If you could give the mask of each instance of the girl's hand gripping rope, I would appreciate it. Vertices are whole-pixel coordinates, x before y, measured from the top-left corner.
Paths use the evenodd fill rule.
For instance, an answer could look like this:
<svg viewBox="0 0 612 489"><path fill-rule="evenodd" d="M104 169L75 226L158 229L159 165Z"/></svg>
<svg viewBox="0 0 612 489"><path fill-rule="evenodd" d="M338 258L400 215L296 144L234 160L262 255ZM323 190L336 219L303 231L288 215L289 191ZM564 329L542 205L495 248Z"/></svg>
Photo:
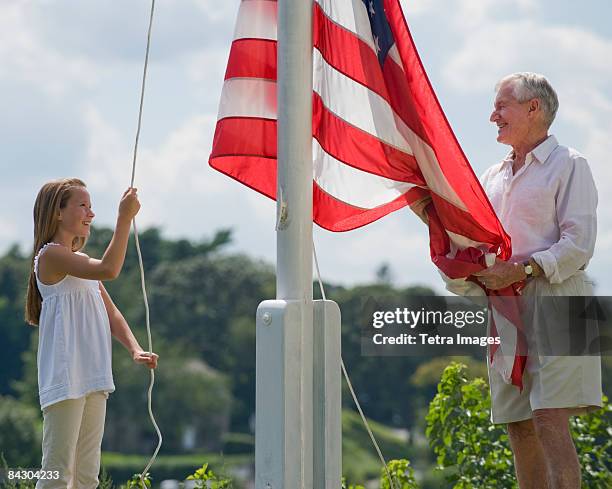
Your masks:
<svg viewBox="0 0 612 489"><path fill-rule="evenodd" d="M137 350L132 353L132 357L134 361L139 364L144 364L150 369L156 369L159 356L157 354L148 352L143 350Z"/></svg>
<svg viewBox="0 0 612 489"><path fill-rule="evenodd" d="M130 187L124 193L120 202L119 207L119 216L129 221L133 219L139 211L141 206L138 197L136 188Z"/></svg>

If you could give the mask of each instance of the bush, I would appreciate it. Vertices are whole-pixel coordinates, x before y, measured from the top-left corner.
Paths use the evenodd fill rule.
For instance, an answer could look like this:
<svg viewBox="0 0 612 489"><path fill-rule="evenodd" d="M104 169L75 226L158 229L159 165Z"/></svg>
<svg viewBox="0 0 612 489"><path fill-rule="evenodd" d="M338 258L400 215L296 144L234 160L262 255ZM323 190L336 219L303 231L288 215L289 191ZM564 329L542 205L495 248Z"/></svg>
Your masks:
<svg viewBox="0 0 612 489"><path fill-rule="evenodd" d="M487 385L483 379L468 379L465 365L453 362L444 370L435 399L431 402L427 420L427 437L437 457L439 469L451 469L447 478L453 485L453 489L472 489L490 487L516 488L512 454L505 428L500 425L492 425L489 419L490 399ZM571 426L582 467L583 487L590 489L602 489L612 487L611 465L612 455L611 427L612 409L604 397L604 410L582 417L572 418Z"/></svg>
<svg viewBox="0 0 612 489"><path fill-rule="evenodd" d="M232 481L228 478L224 476L218 476L208 467L208 463L205 463L202 467L197 469L194 473L188 476L186 480L192 480L196 481L196 488L201 489L205 488L208 489L232 489Z"/></svg>
<svg viewBox="0 0 612 489"><path fill-rule="evenodd" d="M392 460L387 463L387 470L383 466L380 472L380 489L418 489L418 486L414 477L414 471L408 460L404 459ZM342 476L341 485L341 489L365 489L364 485L350 485L346 482L346 478ZM391 477L393 484L390 483L387 471Z"/></svg>
<svg viewBox="0 0 612 489"><path fill-rule="evenodd" d="M234 468L248 466L253 463L253 455L230 455L206 454L202 453L187 455L158 455L151 469L152 479L155 485L164 480L168 479L183 480L190 474L194 474L201 467L204 460L209 462L208 467L214 467L215 471L230 471ZM117 453L102 452L102 459L103 471L114 481L124 481L132 478L133 474L142 471L150 459L150 455L129 455ZM234 487L239 487L235 480Z"/></svg>
<svg viewBox="0 0 612 489"><path fill-rule="evenodd" d="M612 487L612 407L604 395L604 405L602 410L596 411L585 416L576 416L571 419L570 425L577 450L582 470L583 487L591 489L603 489Z"/></svg>
<svg viewBox="0 0 612 489"><path fill-rule="evenodd" d="M414 471L408 460L403 459L401 460L391 460L387 465L387 469L381 468L381 472L380 489L418 489L418 486L414 477ZM394 484L390 484L388 476L387 477L387 470Z"/></svg>

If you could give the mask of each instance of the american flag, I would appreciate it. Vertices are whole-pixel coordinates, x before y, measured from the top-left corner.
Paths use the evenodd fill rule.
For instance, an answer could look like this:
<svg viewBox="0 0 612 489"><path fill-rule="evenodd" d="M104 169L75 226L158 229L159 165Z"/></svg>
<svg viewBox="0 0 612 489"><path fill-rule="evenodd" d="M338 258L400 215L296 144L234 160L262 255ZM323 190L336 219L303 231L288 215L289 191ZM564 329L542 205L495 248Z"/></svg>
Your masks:
<svg viewBox="0 0 612 489"><path fill-rule="evenodd" d="M443 274L452 279L466 277L486 266L486 255L508 259L511 255L510 238L505 232L456 139L431 86L409 31L398 0L316 0L313 4L313 119L312 123L313 175L313 219L319 226L332 231L347 231L370 223L393 211L409 205L429 222L431 258ZM276 127L277 111L276 84L277 2L273 0L242 0L226 71L210 162L212 167L273 199L276 195ZM520 355L513 355L509 363L506 351L503 375L519 386L524 362ZM514 324L514 312L504 311L495 318L499 330L505 323ZM505 290L501 295L513 295L515 291Z"/></svg>

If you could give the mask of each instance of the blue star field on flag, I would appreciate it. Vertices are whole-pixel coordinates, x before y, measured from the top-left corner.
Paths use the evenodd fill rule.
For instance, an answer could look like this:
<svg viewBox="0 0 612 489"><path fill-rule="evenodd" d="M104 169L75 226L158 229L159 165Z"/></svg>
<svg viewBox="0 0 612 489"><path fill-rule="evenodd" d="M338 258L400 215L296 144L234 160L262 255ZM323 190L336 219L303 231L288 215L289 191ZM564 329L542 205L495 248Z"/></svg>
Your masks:
<svg viewBox="0 0 612 489"><path fill-rule="evenodd" d="M372 33L379 62L382 66L389 50L395 42L383 8L382 0L362 0L366 7L370 23Z"/></svg>

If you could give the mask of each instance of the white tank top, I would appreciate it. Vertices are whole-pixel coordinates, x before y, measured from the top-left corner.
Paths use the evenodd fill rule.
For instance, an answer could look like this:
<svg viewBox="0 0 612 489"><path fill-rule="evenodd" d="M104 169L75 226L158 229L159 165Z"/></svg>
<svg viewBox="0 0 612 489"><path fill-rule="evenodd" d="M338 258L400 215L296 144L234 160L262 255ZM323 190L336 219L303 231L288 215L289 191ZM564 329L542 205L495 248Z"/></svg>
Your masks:
<svg viewBox="0 0 612 489"><path fill-rule="evenodd" d="M44 285L38 278L38 260L49 246L63 246L56 243L48 243L41 248L34 260L34 270L38 288L42 297L42 308L39 321L39 336L37 357L39 393L41 409L63 400L80 398L91 392L100 391L109 393L115 390L112 373L112 342L109 320L97 280L87 280L68 275L58 283L51 285Z"/></svg>

